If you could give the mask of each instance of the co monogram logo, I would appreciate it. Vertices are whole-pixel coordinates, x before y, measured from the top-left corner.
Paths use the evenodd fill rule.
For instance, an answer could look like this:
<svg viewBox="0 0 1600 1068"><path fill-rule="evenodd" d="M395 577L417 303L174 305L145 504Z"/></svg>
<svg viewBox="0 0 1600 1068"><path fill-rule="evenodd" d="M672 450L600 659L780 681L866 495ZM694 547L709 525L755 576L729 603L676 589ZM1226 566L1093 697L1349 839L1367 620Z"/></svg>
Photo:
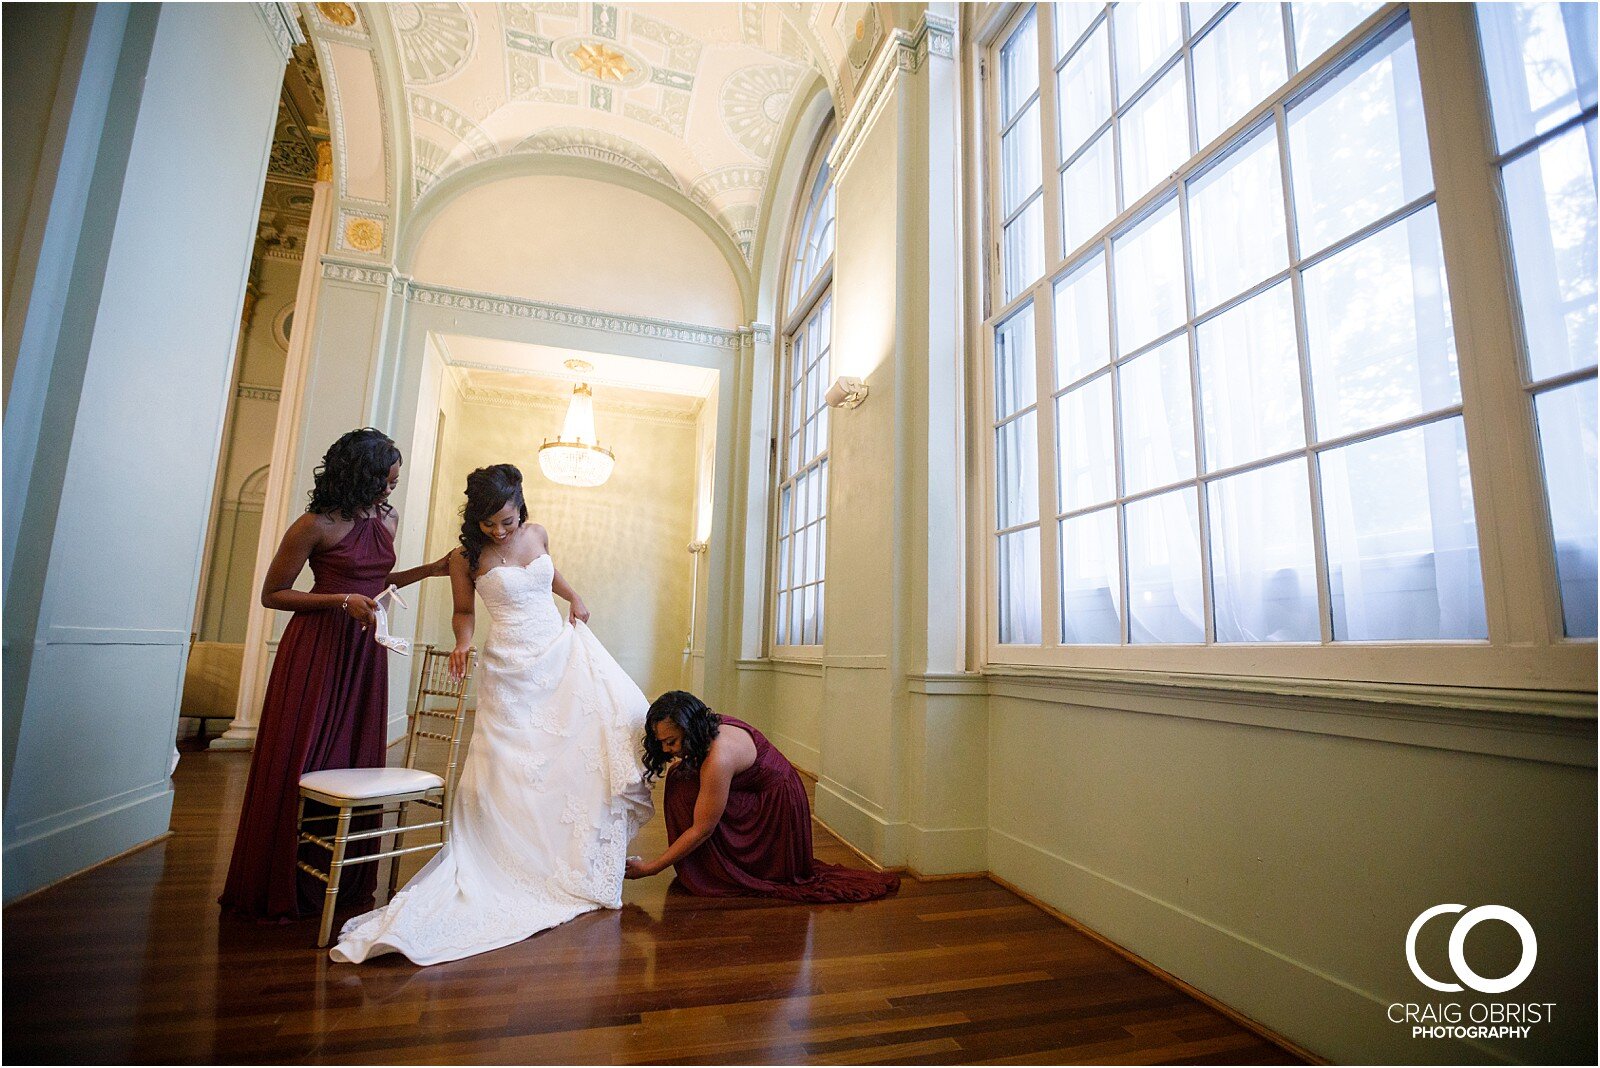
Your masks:
<svg viewBox="0 0 1600 1068"><path fill-rule="evenodd" d="M1537 940L1533 928L1520 913L1503 905L1483 905L1466 912L1456 922L1449 939L1448 948L1449 961L1457 977L1470 988L1481 993L1496 994L1512 990L1523 982L1532 971L1537 957ZM1517 932L1522 946L1521 960L1513 971L1499 979L1486 978L1474 972L1464 958L1464 944L1467 934L1478 924L1490 920L1500 920ZM1423 926L1434 917L1443 914L1462 913L1466 906L1458 904L1440 904L1427 909L1414 920L1407 934L1406 947L1407 960L1411 970L1419 982L1436 991L1457 992L1463 989L1460 984L1437 981L1423 971L1416 958L1416 941Z"/></svg>

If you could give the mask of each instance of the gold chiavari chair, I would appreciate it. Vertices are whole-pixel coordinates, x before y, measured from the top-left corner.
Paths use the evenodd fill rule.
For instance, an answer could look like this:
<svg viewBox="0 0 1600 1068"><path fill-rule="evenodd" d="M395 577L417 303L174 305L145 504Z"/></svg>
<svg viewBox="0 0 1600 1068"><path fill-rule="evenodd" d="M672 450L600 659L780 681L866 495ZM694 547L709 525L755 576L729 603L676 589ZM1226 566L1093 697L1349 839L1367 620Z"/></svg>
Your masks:
<svg viewBox="0 0 1600 1068"><path fill-rule="evenodd" d="M332 769L308 773L300 778L299 840L327 851L331 858L326 872L301 859L297 866L327 884L318 945L325 948L330 940L338 890L344 868L390 858L389 897L394 897L401 855L439 849L449 840L451 803L465 718L466 693L476 655L470 653L466 673L458 681L449 674L449 653L430 645L423 647L417 696L409 718L404 764L400 767ZM443 776L416 767L420 738L448 743L447 760ZM348 843L393 836L389 849L347 859ZM352 818L376 814L380 822L390 811L396 814L396 825L368 831L350 832ZM439 819L404 826L407 807L414 803L437 810ZM433 829L439 830L438 840L407 847L401 845L404 835ZM337 809L335 814L306 818L305 803L309 799ZM336 826L331 838L306 830L308 824L332 821ZM442 720L449 726L442 730L427 729L423 724Z"/></svg>

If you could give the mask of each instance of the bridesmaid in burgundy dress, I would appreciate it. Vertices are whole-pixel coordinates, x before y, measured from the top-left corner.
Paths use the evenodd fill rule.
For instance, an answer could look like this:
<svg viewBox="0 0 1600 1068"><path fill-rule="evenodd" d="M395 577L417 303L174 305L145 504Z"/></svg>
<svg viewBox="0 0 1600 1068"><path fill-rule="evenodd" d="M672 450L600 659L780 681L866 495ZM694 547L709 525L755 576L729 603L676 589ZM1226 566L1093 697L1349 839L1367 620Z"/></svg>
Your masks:
<svg viewBox="0 0 1600 1068"><path fill-rule="evenodd" d="M866 901L886 896L899 889L898 875L826 864L812 857L811 807L795 768L758 730L739 720L717 715L692 694L673 690L656 699L647 714L644 741L647 778L660 777L667 765L664 810L670 847L653 861L628 860L627 877L644 878L676 865L677 879L692 894L707 896L757 895L814 903Z"/></svg>
<svg viewBox="0 0 1600 1068"><path fill-rule="evenodd" d="M220 902L226 911L263 921L284 921L321 914L325 886L297 869L299 778L305 772L330 768L383 766L386 760L387 683L386 650L373 639L375 597L390 583L403 587L424 577L444 574L445 560L393 574L396 514L386 501L398 482L402 457L391 439L369 427L345 434L328 450L316 471L307 511L287 530L265 578L260 602L267 608L295 613L282 634L266 693L230 867ZM359 903L372 898L376 864L353 868L341 886L340 903ZM310 593L291 588L308 560L316 581Z"/></svg>

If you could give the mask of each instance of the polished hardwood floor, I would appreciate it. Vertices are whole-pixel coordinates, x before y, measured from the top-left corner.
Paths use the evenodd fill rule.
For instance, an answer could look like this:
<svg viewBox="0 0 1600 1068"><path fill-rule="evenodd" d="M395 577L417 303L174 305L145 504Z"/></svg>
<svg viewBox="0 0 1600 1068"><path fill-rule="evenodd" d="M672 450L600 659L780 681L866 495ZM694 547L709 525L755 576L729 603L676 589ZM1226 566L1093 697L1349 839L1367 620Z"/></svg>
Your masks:
<svg viewBox="0 0 1600 1068"><path fill-rule="evenodd" d="M906 882L893 900L854 906L806 906L749 899L699 900L669 888L670 874L627 884L624 909L590 914L516 945L457 962L419 969L393 954L363 965L336 965L315 947L315 924L264 926L220 917L217 907L249 754L190 752L179 762L171 837L4 909L4 1060L37 1063L1293 1063L1291 1056L985 878ZM818 826L817 853L826 861L860 863L847 848ZM649 854L665 843L658 818L635 851Z"/></svg>

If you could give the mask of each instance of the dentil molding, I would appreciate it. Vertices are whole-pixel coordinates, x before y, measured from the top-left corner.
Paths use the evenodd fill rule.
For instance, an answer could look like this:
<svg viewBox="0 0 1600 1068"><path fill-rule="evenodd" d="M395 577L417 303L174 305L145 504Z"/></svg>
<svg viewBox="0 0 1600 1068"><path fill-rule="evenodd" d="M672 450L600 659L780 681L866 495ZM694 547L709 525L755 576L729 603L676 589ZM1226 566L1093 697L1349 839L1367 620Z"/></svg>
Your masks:
<svg viewBox="0 0 1600 1068"><path fill-rule="evenodd" d="M306 43L290 3L253 3L255 10L286 64L291 59L294 45Z"/></svg>
<svg viewBox="0 0 1600 1068"><path fill-rule="evenodd" d="M901 75L914 75L930 56L954 60L956 25L954 20L938 14L925 11L912 31L897 28L891 31L883 46L878 52L842 125L828 159L830 167L836 175L843 173L852 162L866 133L873 125L892 96Z"/></svg>
<svg viewBox="0 0 1600 1068"><path fill-rule="evenodd" d="M758 344L771 344L774 330L767 324L755 323L733 329L610 312L413 281L389 267L377 267L326 257L321 261L324 280L388 289L412 304L570 326L627 336L679 342L735 351Z"/></svg>

